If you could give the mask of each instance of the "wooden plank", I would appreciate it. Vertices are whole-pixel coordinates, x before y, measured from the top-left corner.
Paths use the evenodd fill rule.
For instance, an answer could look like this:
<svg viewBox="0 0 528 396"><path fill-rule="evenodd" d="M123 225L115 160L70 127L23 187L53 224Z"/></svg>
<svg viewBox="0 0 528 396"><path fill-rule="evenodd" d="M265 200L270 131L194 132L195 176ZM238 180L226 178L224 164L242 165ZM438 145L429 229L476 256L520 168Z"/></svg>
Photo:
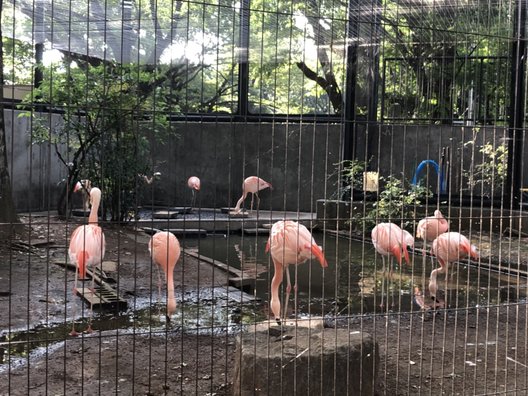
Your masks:
<svg viewBox="0 0 528 396"><path fill-rule="evenodd" d="M188 214L192 213L193 209L192 207L176 207L175 210L180 214Z"/></svg>
<svg viewBox="0 0 528 396"><path fill-rule="evenodd" d="M39 239L33 239L30 241L17 241L17 243L28 246L29 247L40 247L44 246L53 245L55 242L53 240Z"/></svg>
<svg viewBox="0 0 528 396"><path fill-rule="evenodd" d="M270 229L268 228L258 227L260 228L243 228L243 230L244 234L251 235L269 235Z"/></svg>
<svg viewBox="0 0 528 396"><path fill-rule="evenodd" d="M169 228L165 230L168 231L172 233L177 236L189 236L206 237L208 232L204 229L182 228Z"/></svg>
<svg viewBox="0 0 528 396"><path fill-rule="evenodd" d="M143 227L139 229L149 235L153 235L158 232L163 231L157 228L151 227Z"/></svg>
<svg viewBox="0 0 528 396"><path fill-rule="evenodd" d="M245 277L231 277L227 280L229 281L229 285L233 286L237 288L241 288L242 289L251 286L255 283L255 278Z"/></svg>
<svg viewBox="0 0 528 396"><path fill-rule="evenodd" d="M230 300L234 301L238 303L246 303L250 302L259 301L260 299L241 290L235 287L231 286L225 287L214 287L214 294L217 296L223 296Z"/></svg>
<svg viewBox="0 0 528 396"><path fill-rule="evenodd" d="M152 217L155 219L173 219L177 217L179 213L179 211L161 210L162 211L157 211L152 214Z"/></svg>
<svg viewBox="0 0 528 396"><path fill-rule="evenodd" d="M93 307L98 306L101 308L117 308L121 310L127 310L127 301L119 297L116 291L107 284L103 283L94 287L94 292L88 287L79 287L75 289L76 294L85 299Z"/></svg>
<svg viewBox="0 0 528 396"><path fill-rule="evenodd" d="M236 277L243 278L244 276L244 272L238 269L217 260L214 260L208 257L202 255L198 253L197 249L188 249L190 248L184 250L184 253L199 260L206 262L231 274L235 275Z"/></svg>
<svg viewBox="0 0 528 396"><path fill-rule="evenodd" d="M158 232L163 231L168 231L172 233L177 236L190 236L207 237L207 230L203 229L187 228L175 228L161 229L150 227L144 227L140 229L149 235L153 235Z"/></svg>

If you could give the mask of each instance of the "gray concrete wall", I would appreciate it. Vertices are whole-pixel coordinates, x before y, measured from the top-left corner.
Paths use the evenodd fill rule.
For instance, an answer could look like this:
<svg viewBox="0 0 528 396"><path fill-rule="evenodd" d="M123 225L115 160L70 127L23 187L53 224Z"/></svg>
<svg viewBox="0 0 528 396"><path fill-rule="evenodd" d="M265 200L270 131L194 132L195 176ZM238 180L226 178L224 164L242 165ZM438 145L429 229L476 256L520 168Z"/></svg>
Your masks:
<svg viewBox="0 0 528 396"><path fill-rule="evenodd" d="M202 181L202 190L199 195L199 204L203 207L234 207L242 192L241 185L245 177L257 175L274 185L273 191L265 190L260 193L262 209L305 211L315 212L317 199L336 199L337 180L336 165L340 159L343 125L330 123L310 124L288 123L222 123L176 122L172 126L178 136L161 142L152 138L152 160L155 170L162 172L162 179L144 190L143 203L170 206L184 206L190 204L191 194L186 184L188 176L197 175ZM485 142L502 143L508 137L506 128L482 127L477 134L473 128L456 126L376 126L367 128L358 123L356 152L359 159L370 160L370 170L379 170L381 176L393 175L411 180L418 164L424 159L433 159L439 163L442 147L450 147L450 192L457 194L461 188L468 192L467 179L463 177L463 170L470 170L483 160L477 149ZM9 164L13 183L16 207L18 211L54 210L59 196L59 182L66 177L66 169L56 156L55 149L51 144L31 144L30 135L31 121L15 112L5 110ZM528 187L528 161L524 163L524 185ZM436 189L436 175L429 171L430 186ZM60 122L60 115L52 115L52 125ZM248 197L246 207L251 203ZM470 144L473 139L477 144Z"/></svg>
<svg viewBox="0 0 528 396"><path fill-rule="evenodd" d="M160 205L180 206L189 204L191 196L186 184L187 178L193 174L201 178L202 186L199 198L202 207L234 207L242 192L242 181L249 176L259 176L273 185L273 191L263 190L260 194L262 209L311 211L315 212L317 199L330 197L335 191L337 179L334 165L340 160L341 124L255 123L180 123L172 125L180 138L154 144L154 161L156 170L162 172L162 181L156 184L154 195ZM250 197L246 201L246 208L250 206Z"/></svg>
<svg viewBox="0 0 528 396"><path fill-rule="evenodd" d="M6 140L8 152L8 164L13 187L13 191L16 209L21 212L30 211L55 210L60 190L58 183L67 176L66 168L59 160L55 152L54 146L50 144L33 144L31 140L31 119L27 117L20 117L21 111L4 110L6 129ZM62 118L58 115L51 115L51 124L59 123Z"/></svg>
<svg viewBox="0 0 528 396"><path fill-rule="evenodd" d="M234 206L242 192L241 187L244 177L257 175L274 185L273 191L265 190L260 193L262 209L315 211L315 200L331 196L336 186L335 163L339 162L341 128L339 124L312 124L254 123L248 124L184 122L173 123L177 137L161 142L152 139L152 162L156 170L162 173L161 180L154 183L154 188L144 187L143 202L147 206L151 201L159 205L182 206L190 204L191 194L186 182L190 175L200 176L203 186L197 201L203 207L215 207ZM5 110L9 164L17 211L55 210L60 192L59 183L67 176L66 169L56 155L54 146L50 144L31 144L30 133L31 123L29 118L19 116L20 112ZM61 121L60 115L52 115L52 126ZM251 205L249 196L245 206Z"/></svg>
<svg viewBox="0 0 528 396"><path fill-rule="evenodd" d="M424 160L431 159L440 163L443 148L449 148L449 185L451 193L458 194L462 189L465 194L470 194L468 179L463 174L467 172L475 174L475 165L483 163L484 159L479 150L484 143L491 143L497 145L508 140L508 129L501 127L482 127L476 130L472 127L435 125L429 126L403 126L381 126L371 127L365 139L368 143L362 154L366 159L371 159L370 164L372 170L379 170L381 176L393 175L411 181L418 165ZM432 170L423 173L423 177L428 177L430 186L436 192L436 175ZM478 186L472 190L475 196L484 196L491 195L491 191ZM524 161L524 185L528 187L528 161ZM501 191L495 190L494 195L500 197Z"/></svg>

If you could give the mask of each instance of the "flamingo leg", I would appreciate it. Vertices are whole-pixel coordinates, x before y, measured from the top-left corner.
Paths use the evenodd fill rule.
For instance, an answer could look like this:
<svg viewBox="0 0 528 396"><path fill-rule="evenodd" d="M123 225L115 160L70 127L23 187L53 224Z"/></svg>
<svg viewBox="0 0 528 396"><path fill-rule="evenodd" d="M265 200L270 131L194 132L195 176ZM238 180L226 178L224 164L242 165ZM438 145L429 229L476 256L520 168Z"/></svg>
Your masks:
<svg viewBox="0 0 528 396"><path fill-rule="evenodd" d="M395 305L394 300L395 302L394 291L394 283L393 266L392 257L393 256L389 257L389 277L388 282L387 293L390 294L391 298L391 308L394 308Z"/></svg>
<svg viewBox="0 0 528 396"><path fill-rule="evenodd" d="M191 209L192 210L194 208L196 199L196 193L194 189L192 191Z"/></svg>
<svg viewBox="0 0 528 396"><path fill-rule="evenodd" d="M70 336L78 336L79 334L75 329L75 325L76 305L76 291L78 283L78 272L79 270L77 266L75 273L75 278L73 292L72 316L72 329L70 333Z"/></svg>
<svg viewBox="0 0 528 396"><path fill-rule="evenodd" d="M384 256L380 256L382 257L382 279L381 294L381 298L380 307L383 311L384 305L384 301L383 303L384 298L385 282L385 274L386 270L385 265L385 260Z"/></svg>
<svg viewBox="0 0 528 396"><path fill-rule="evenodd" d="M92 298L91 297L90 307L90 311L89 322L88 327L86 331L88 333L92 333L93 331L92 326L91 328L92 323L93 313L93 304L95 292L95 288L94 290L95 284L94 274L92 271L91 279L92 277L90 291Z"/></svg>
<svg viewBox="0 0 528 396"><path fill-rule="evenodd" d="M286 294L285 301L283 318L286 319L287 317L288 306L290 293L291 291L291 286L290 275L288 266L286 266L284 270L285 270L286 274L287 281Z"/></svg>
<svg viewBox="0 0 528 396"><path fill-rule="evenodd" d="M252 193L252 195L250 207L250 212L254 211L253 210L253 206L254 202L255 193Z"/></svg>
<svg viewBox="0 0 528 396"><path fill-rule="evenodd" d="M260 203L260 199L258 195L258 193L256 193L254 194L257 200L257 212L259 209Z"/></svg>
<svg viewBox="0 0 528 396"><path fill-rule="evenodd" d="M158 281L158 295L157 304L160 305L161 301L161 286L162 282L161 273L159 265L156 265Z"/></svg>
<svg viewBox="0 0 528 396"><path fill-rule="evenodd" d="M281 323L279 290L279 287L282 282L283 278L283 273L284 269L281 263L273 259L274 267L274 274L271 285L271 294L270 307L275 317L275 319L280 326Z"/></svg>

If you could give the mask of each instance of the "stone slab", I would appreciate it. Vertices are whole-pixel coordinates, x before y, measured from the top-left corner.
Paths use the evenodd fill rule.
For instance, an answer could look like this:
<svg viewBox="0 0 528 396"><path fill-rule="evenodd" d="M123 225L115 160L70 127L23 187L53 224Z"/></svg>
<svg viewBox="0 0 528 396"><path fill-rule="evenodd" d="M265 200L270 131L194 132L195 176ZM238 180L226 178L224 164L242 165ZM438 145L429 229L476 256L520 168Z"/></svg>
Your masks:
<svg viewBox="0 0 528 396"><path fill-rule="evenodd" d="M372 336L364 332L333 328L319 329L295 326L271 326L264 330L241 334L237 339L237 343L233 381L233 394L237 396L262 395L374 395L379 356L378 347Z"/></svg>

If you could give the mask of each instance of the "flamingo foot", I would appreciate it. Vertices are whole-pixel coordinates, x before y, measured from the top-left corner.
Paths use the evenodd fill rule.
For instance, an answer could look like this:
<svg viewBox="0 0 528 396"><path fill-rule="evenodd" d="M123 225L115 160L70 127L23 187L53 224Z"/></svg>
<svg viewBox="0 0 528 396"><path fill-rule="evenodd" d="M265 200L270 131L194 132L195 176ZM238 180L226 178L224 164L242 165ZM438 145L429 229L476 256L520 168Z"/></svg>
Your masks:
<svg viewBox="0 0 528 396"><path fill-rule="evenodd" d="M94 331L91 326L91 323L86 330L85 332L89 334L93 333Z"/></svg>
<svg viewBox="0 0 528 396"><path fill-rule="evenodd" d="M279 326L282 326L281 320L279 318L275 318L276 321Z"/></svg>
<svg viewBox="0 0 528 396"><path fill-rule="evenodd" d="M70 336L75 337L79 336L79 334L75 329L71 329L73 330L69 333Z"/></svg>

